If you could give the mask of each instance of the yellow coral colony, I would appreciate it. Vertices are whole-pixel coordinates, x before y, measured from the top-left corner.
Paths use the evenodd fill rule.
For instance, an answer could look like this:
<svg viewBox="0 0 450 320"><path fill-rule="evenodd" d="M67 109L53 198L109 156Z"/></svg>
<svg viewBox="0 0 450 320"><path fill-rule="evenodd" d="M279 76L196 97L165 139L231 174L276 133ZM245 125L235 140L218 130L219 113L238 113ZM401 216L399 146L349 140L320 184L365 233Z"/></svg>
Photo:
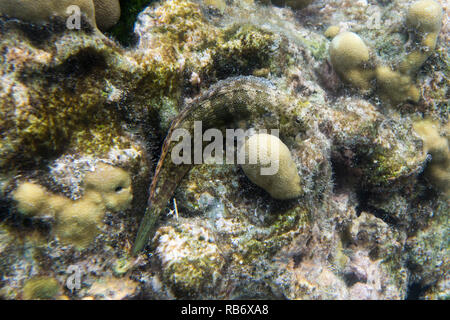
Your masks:
<svg viewBox="0 0 450 320"><path fill-rule="evenodd" d="M390 67L384 66L376 67L377 90L382 99L389 100L392 104L396 105L404 101L409 100L415 102L419 101L420 97L420 92L418 88L414 85L410 76L394 71Z"/></svg>
<svg viewBox="0 0 450 320"><path fill-rule="evenodd" d="M93 27L97 27L103 31L108 29L118 22L120 15L120 5L118 0L32 0L0 0L0 15L4 15L33 23L44 24L48 22L52 16L57 16L66 19L73 14L73 11L68 9L73 5L78 6L89 22Z"/></svg>
<svg viewBox="0 0 450 320"><path fill-rule="evenodd" d="M113 211L118 211L126 209L131 204L132 196L131 179L128 173L124 170L103 164L99 164L94 172L89 172L85 178L85 191L84 195L81 199L74 201L65 197L53 194L48 192L42 187L34 183L26 182L20 185L13 194L13 198L17 201L17 208L20 213L30 216L51 216L55 218L55 233L63 244L72 244L81 248L86 247L95 237L98 233L98 229L102 222L106 209Z"/></svg>
<svg viewBox="0 0 450 320"><path fill-rule="evenodd" d="M426 60L431 55L435 48L438 36L440 30L443 13L443 9L439 3L433 0L422 0L412 4L408 12L406 22L407 27L413 32L417 39L417 46L416 50L407 55L404 61L400 64L399 71L404 74L415 74Z"/></svg>
<svg viewBox="0 0 450 320"><path fill-rule="evenodd" d="M424 152L431 154L432 159L425 172L435 186L444 191L447 196L450 196L450 156L448 138L440 136L438 124L428 119L424 120L421 120L414 123L413 127L416 132L422 139Z"/></svg>
<svg viewBox="0 0 450 320"><path fill-rule="evenodd" d="M329 27L328 27L324 33L324 34L327 38L332 39L337 35L338 35L340 31L340 27L336 25L334 25Z"/></svg>
<svg viewBox="0 0 450 320"><path fill-rule="evenodd" d="M404 101L409 100L416 102L420 100L420 92L413 82L413 78L423 64L434 51L441 26L443 11L439 3L433 0L422 0L412 4L408 11L406 19L406 25L414 35L414 39L416 43L416 49L409 53L400 64L397 71L393 71L390 67L382 66L378 67L376 71L377 85L379 93L382 97L389 100L394 104L398 104Z"/></svg>
<svg viewBox="0 0 450 320"><path fill-rule="evenodd" d="M414 35L416 43L416 49L409 53L394 71L390 66L379 65L374 69L368 67L369 59L369 52L363 41L355 34L351 32L343 32L334 37L330 46L330 58L334 68L342 80L362 90L370 89L372 80L376 79L377 93L385 100L389 101L394 105L407 101L419 102L420 92L414 83L413 78L423 64L434 51L441 26L443 11L439 3L433 0L421 0L412 4L408 11L406 18L406 25ZM332 37L336 30L326 30L327 36Z"/></svg>
<svg viewBox="0 0 450 320"><path fill-rule="evenodd" d="M241 148L240 152L245 152L245 164L242 165L243 170L249 179L254 183L268 192L274 199L289 199L297 197L301 194L302 190L300 184L300 178L297 171L295 163L292 158L288 147L278 138L272 135L266 134L255 134L249 138ZM268 167L277 168L276 172L268 172L266 174L260 170L263 168L270 168ZM253 156L256 161L251 161Z"/></svg>
<svg viewBox="0 0 450 320"><path fill-rule="evenodd" d="M353 32L343 32L334 37L330 46L330 56L332 65L341 78L346 82L351 84L356 87L363 90L368 90L371 86L370 82L375 74L372 69L368 67L369 59L369 50L361 38Z"/></svg>
<svg viewBox="0 0 450 320"><path fill-rule="evenodd" d="M86 193L92 193L97 192L101 194L103 202L108 210L118 211L126 209L132 201L132 191L130 175L124 170L104 164L99 164L96 170L87 174L84 181L85 185Z"/></svg>

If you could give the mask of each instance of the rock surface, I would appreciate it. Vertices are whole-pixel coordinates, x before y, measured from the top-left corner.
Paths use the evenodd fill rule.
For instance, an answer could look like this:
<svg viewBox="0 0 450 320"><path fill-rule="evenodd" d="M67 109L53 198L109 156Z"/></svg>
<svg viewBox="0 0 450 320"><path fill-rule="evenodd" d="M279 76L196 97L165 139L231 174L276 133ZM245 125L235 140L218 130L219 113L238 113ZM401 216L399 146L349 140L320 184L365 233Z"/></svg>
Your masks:
<svg viewBox="0 0 450 320"><path fill-rule="evenodd" d="M420 100L395 104L380 100L376 92L361 92L341 81L331 65L328 49L332 41L323 34L332 25L358 34L376 54L377 65L396 65L411 51L404 19L411 1L386 1L315 0L302 10L274 6L264 1L229 1L215 5L215 1L171 0L153 2L139 14L134 28L137 45L125 48L86 25L80 30L69 30L57 19L43 26L4 17L0 18L0 297L6 299L272 299L449 299L449 199L446 189L431 180L437 175L423 173L435 162L422 136L414 130L414 122L431 118L439 136L448 139L448 54L449 30L448 15L444 15L436 47L418 72L415 85L421 90ZM245 121L246 129L257 129L275 119L300 175L302 196L291 200L277 200L251 182L238 165L195 164L180 182L157 225L156 234L137 257L130 253L145 209L148 191L169 125L185 105L224 80L238 76L265 78L273 88L273 101L284 101L275 118L253 115ZM104 166L120 168L131 180L132 202L113 211L106 205L95 238L82 248L60 240L57 219L43 212L27 217L13 196L22 183L32 183L75 204L90 191L85 179ZM244 104L258 104L249 96Z"/></svg>

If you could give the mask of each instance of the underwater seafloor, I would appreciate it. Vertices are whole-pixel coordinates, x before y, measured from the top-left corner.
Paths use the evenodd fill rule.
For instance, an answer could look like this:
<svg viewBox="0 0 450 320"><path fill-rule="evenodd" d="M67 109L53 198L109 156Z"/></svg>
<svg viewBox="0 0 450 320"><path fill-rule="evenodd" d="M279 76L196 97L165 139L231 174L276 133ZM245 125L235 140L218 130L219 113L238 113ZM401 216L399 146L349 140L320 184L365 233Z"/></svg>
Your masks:
<svg viewBox="0 0 450 320"><path fill-rule="evenodd" d="M449 83L450 75L448 2L441 0L314 0L260 1L211 0L121 1L121 16L117 0L20 1L0 0L0 299L448 299L450 295L449 260ZM232 164L201 164L179 167L162 158L163 141L175 126L192 133L193 121L203 121L203 129L279 129L280 144L288 148L278 176L257 182L243 166ZM68 5L82 8L80 28L68 28ZM140 222L154 219L154 232L143 232L140 245L135 246ZM152 208L146 210L149 195Z"/></svg>

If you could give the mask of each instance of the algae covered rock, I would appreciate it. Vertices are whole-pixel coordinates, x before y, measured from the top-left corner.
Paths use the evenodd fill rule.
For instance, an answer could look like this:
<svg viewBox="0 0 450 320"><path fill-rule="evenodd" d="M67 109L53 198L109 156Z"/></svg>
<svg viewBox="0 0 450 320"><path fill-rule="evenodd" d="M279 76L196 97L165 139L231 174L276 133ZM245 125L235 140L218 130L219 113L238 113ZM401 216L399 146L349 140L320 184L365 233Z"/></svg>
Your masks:
<svg viewBox="0 0 450 320"><path fill-rule="evenodd" d="M307 1L279 1L275 7L268 1L238 1L168 0L144 4L140 1L122 2L127 28L135 29L133 46L125 48L90 28L67 30L62 9L49 18L46 6L29 7L33 21L3 13L0 19L0 228L0 299L363 299L448 298L448 136L448 111L445 98L448 77L447 27L442 21L442 8L433 1L352 1L315 1L300 11ZM164 141L173 120L187 130L195 120L225 133L226 129L261 130L279 129L280 136L253 135L242 148L256 146L256 164L200 164L179 166L157 160L170 151ZM135 255L133 248L142 216L154 207L146 205L155 180L160 214L154 218L154 234ZM118 17L117 1L91 1L88 18L101 27L102 14L111 26ZM268 168L276 162L279 168L274 175L262 175L261 169ZM365 94L340 86L339 79ZM79 289L74 279L81 274ZM4 9L11 2L0 2Z"/></svg>

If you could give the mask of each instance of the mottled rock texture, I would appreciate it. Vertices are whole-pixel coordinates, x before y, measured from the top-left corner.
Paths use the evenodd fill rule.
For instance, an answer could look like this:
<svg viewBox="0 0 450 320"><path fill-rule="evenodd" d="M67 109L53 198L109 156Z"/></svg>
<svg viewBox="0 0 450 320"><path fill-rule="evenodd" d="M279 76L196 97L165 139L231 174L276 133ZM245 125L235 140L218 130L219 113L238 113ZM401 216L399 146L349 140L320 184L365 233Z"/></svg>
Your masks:
<svg viewBox="0 0 450 320"><path fill-rule="evenodd" d="M379 90L362 91L342 81L332 66L329 51L331 40L324 34L330 26L357 34L369 49L377 65L399 65L423 40L416 35L408 39L407 11L413 2L399 0L387 1L316 0L300 10L253 1L207 1L169 0L152 3L139 14L134 29L135 45L124 48L113 38L99 33L86 23L81 30L67 30L64 22L54 18L45 26L8 18L0 18L0 297L7 299L127 299L131 298L180 299L403 299L407 298L444 299L449 297L448 196L429 168L442 168L441 154L448 156L448 143L436 153L427 137L416 131L418 122L428 118L433 124L433 136L448 140L448 15L444 14L435 46L413 77L420 94L416 100L393 103L380 98ZM215 114L195 113L180 125L190 131L193 120L214 119L214 124L257 130L271 125L280 130L280 138L289 150L300 180L301 196L290 200L277 200L250 181L238 165L194 165L171 188L174 196L162 204L154 235L139 254L132 257L132 246L145 209L150 185L168 128L183 108L199 102ZM14 195L23 183L31 183L42 194L52 194L76 203L90 193L88 184L91 174L104 165L122 169L131 180L132 202L114 210L106 204L96 234L83 248L59 241L58 220L49 215L27 215ZM80 289L71 290L70 277L76 269L83 276ZM170 168L164 167L159 182L170 184ZM448 4L441 2L445 13Z"/></svg>

